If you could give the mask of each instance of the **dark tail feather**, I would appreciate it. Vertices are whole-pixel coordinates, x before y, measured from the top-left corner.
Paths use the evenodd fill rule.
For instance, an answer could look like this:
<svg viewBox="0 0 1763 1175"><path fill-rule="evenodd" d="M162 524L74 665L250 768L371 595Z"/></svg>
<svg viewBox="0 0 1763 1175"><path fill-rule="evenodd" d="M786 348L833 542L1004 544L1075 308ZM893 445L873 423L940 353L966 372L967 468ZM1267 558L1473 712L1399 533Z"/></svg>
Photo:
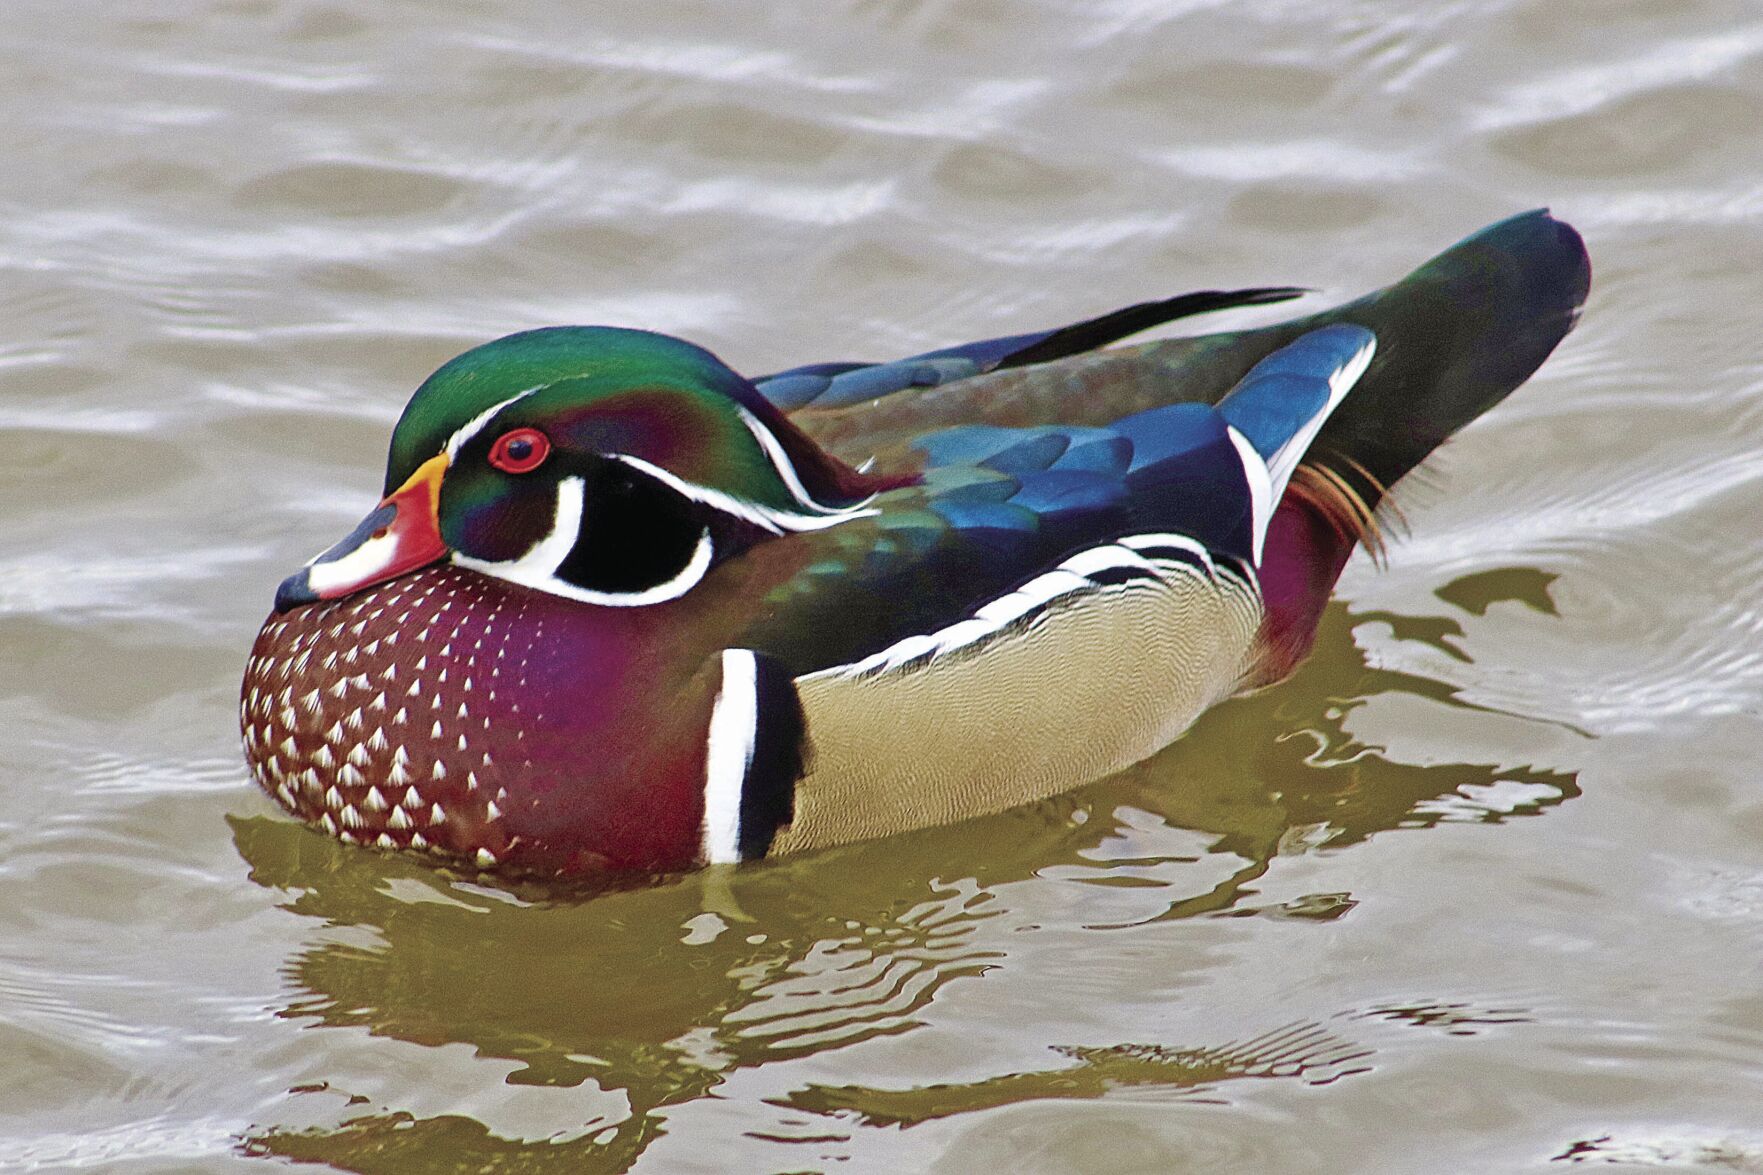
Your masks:
<svg viewBox="0 0 1763 1175"><path fill-rule="evenodd" d="M1176 392L1177 397L1215 403L1260 359L1306 333L1333 323L1352 322L1373 330L1379 344L1374 360L1312 444L1309 464L1324 464L1347 482L1367 506L1376 508L1384 493L1456 431L1501 401L1528 378L1574 325L1587 293L1591 271L1582 240L1574 229L1539 209L1496 223L1443 252L1399 282L1340 307L1265 328L1159 341L1100 354L1094 362L1127 365L1148 394Z"/></svg>
<svg viewBox="0 0 1763 1175"><path fill-rule="evenodd" d="M997 361L994 369L1027 366L1088 352L1144 330L1180 318L1222 309L1289 301L1309 291L1295 287L1270 287L1227 291L1212 290L1192 292L1157 301L1135 304L1086 321L1066 326L1036 337L1029 344Z"/></svg>
<svg viewBox="0 0 1763 1175"><path fill-rule="evenodd" d="M1499 403L1536 370L1575 324L1589 288L1590 266L1582 240L1575 229L1539 210L1500 222L1465 240L1394 285L1298 325L1303 330L1334 321L1356 322L1374 331L1380 344L1374 361L1313 444L1311 462L1326 465L1347 480L1368 506L1375 507L1384 493L1458 430Z"/></svg>
<svg viewBox="0 0 1763 1175"><path fill-rule="evenodd" d="M1374 511L1392 486L1462 427L1494 406L1532 374L1574 325L1589 288L1589 263L1579 234L1541 211L1503 221L1467 239L1394 285L1335 310L1273 329L1274 343L1333 322L1354 322L1375 331L1380 344L1373 362L1321 432L1276 513L1265 543L1261 577L1266 607L1258 664L1249 684L1266 684L1285 677L1309 650L1324 605L1354 545L1378 552L1382 538ZM1268 344L1254 336L1219 336L1213 358L1222 358L1252 338L1257 352Z"/></svg>

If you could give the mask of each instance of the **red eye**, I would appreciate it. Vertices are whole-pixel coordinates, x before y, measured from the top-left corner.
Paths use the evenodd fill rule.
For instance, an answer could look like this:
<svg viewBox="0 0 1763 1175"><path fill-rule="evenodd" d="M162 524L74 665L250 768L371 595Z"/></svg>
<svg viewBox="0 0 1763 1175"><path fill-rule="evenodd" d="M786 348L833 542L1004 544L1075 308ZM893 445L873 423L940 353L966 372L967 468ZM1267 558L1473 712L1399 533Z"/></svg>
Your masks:
<svg viewBox="0 0 1763 1175"><path fill-rule="evenodd" d="M488 459L493 466L511 474L524 474L535 469L545 461L550 451L550 443L545 434L535 428L523 427L511 431L498 438L491 447Z"/></svg>

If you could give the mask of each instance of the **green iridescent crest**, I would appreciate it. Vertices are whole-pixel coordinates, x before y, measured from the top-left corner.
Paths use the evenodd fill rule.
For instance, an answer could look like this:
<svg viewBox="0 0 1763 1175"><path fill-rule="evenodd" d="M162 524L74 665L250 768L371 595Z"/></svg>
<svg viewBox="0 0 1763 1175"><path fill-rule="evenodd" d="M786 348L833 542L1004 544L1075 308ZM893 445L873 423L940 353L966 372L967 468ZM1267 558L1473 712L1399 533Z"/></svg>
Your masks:
<svg viewBox="0 0 1763 1175"><path fill-rule="evenodd" d="M489 409L520 394L568 383L573 402L584 403L601 394L636 387L666 387L689 393L718 392L726 397L729 385L743 382L709 352L678 339L650 332L606 327L552 327L513 334L467 351L440 367L415 391L393 434L387 468L387 491L402 483L422 462L440 452L455 431Z"/></svg>
<svg viewBox="0 0 1763 1175"><path fill-rule="evenodd" d="M465 352L439 369L414 394L393 434L385 484L389 493L475 422L479 430L499 432L519 426L539 427L561 451L626 459L678 481L686 494L723 506L748 507L765 528L780 531L823 526L881 488L822 451L751 384L705 349L669 336L621 327L550 327L508 336Z"/></svg>

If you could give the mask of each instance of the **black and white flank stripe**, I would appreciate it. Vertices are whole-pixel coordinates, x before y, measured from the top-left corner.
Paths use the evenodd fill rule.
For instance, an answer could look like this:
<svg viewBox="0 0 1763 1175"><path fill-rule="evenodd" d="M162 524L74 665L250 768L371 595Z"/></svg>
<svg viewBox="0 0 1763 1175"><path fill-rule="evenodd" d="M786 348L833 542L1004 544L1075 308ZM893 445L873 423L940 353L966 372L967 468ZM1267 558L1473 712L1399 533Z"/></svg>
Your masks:
<svg viewBox="0 0 1763 1175"><path fill-rule="evenodd" d="M931 633L909 636L862 660L824 670L810 676L870 677L896 670L923 668L952 653L977 649L1002 634L1027 624L1056 604L1084 594L1164 585L1178 576L1194 577L1216 586L1230 585L1258 596L1255 579L1232 560L1218 557L1191 537L1170 533L1128 535L1078 552L1054 567L978 608L971 617Z"/></svg>

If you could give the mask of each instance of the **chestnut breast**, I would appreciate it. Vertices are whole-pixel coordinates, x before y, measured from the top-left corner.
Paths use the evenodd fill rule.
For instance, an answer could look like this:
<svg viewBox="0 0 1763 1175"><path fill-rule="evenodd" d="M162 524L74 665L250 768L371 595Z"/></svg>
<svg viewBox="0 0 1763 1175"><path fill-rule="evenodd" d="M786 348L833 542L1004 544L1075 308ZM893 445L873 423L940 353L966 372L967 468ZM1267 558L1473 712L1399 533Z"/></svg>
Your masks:
<svg viewBox="0 0 1763 1175"><path fill-rule="evenodd" d="M638 609L595 609L450 566L436 565L335 602L308 605L267 619L253 647L241 693L241 723L248 759L259 784L294 814L351 843L422 851L490 867L561 875L600 868L677 868L691 865L700 851L704 741L714 684L645 654L659 635Z"/></svg>

